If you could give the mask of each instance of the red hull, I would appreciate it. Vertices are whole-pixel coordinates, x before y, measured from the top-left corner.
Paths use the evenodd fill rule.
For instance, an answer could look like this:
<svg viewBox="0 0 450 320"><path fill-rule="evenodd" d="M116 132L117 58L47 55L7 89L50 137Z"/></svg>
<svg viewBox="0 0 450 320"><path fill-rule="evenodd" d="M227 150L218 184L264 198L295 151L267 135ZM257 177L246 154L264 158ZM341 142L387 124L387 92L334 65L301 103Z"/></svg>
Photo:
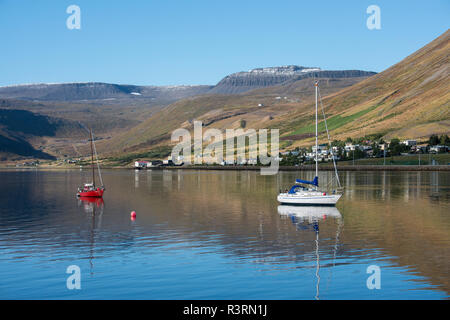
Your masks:
<svg viewBox="0 0 450 320"><path fill-rule="evenodd" d="M104 190L99 188L95 189L97 190L84 191L80 192L77 193L77 196L82 197L87 197L100 198L103 196Z"/></svg>
<svg viewBox="0 0 450 320"><path fill-rule="evenodd" d="M103 205L104 204L104 200L102 198L94 197L85 197L79 196L78 198L82 203L89 204L96 204L97 207L99 207Z"/></svg>

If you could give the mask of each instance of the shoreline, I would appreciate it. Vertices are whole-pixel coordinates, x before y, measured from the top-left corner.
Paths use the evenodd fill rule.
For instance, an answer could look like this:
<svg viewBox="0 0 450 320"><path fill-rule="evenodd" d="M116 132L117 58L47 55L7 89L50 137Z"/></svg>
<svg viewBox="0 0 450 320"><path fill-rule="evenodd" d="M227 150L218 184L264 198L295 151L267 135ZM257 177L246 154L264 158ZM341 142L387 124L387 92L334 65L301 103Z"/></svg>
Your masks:
<svg viewBox="0 0 450 320"><path fill-rule="evenodd" d="M450 171L450 165L371 165L337 165L337 171ZM125 170L193 170L236 171L255 171L260 170L264 166L224 166L193 165L189 166L167 166L147 168L138 169L131 167L116 166L112 167L107 166L101 167L104 171L106 169ZM29 166L14 167L4 166L0 166L0 170L19 170L24 169L28 170L32 169L39 170L80 170L80 168L71 166L64 167L46 166L39 166L35 167ZM315 170L315 165L302 165L300 166L280 166L277 171L308 171ZM318 168L323 171L334 171L334 167L329 165L323 165ZM91 169L87 166L82 169Z"/></svg>

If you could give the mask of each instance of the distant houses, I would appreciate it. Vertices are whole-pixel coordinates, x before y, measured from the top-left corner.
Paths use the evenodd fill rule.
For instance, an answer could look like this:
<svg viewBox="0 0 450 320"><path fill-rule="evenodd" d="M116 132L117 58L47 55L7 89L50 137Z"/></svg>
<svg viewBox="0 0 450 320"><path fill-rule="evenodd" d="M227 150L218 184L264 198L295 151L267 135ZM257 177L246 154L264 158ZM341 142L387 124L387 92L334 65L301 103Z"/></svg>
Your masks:
<svg viewBox="0 0 450 320"><path fill-rule="evenodd" d="M175 165L172 160L168 160L163 160L143 161L135 161L134 167L136 168L134 169L146 169L159 167L168 166L173 166Z"/></svg>
<svg viewBox="0 0 450 320"><path fill-rule="evenodd" d="M446 140L446 136L441 140L446 143L442 145L423 144L419 144L417 140L410 139L401 141L398 139L392 139L389 143L380 138L376 140L361 138L354 140L348 138L346 142L335 140L331 145L327 144L320 144L317 148L317 157L319 162L354 160L365 158L375 158L388 157L400 155L427 154L448 153L450 142ZM314 162L316 158L316 146L311 146L287 151L281 152L276 158L282 166L296 165ZM165 160L137 160L133 166L137 169L147 169L151 168L183 165L183 156L180 155L174 162L170 156ZM214 163L214 165L227 166L248 166L261 165L259 158L245 158L238 157L230 161L225 159L219 163ZM193 164L206 164L201 155L194 155L195 160Z"/></svg>
<svg viewBox="0 0 450 320"><path fill-rule="evenodd" d="M331 147L327 144L318 145L317 152L318 161L322 162L345 160L354 160L364 158L374 158L387 157L399 155L426 154L437 154L448 153L450 149L450 140L445 134L438 139L435 137L432 143L431 137L428 144L419 144L417 140L409 139L401 141L394 138L389 142L385 142L381 137L374 140L363 138L354 140L348 138L346 142L334 140ZM316 146L300 148L298 146L295 150L287 151L281 153L282 159L281 165L296 165L307 162L314 162L316 157ZM440 141L441 144L435 144ZM442 143L443 140L445 144Z"/></svg>

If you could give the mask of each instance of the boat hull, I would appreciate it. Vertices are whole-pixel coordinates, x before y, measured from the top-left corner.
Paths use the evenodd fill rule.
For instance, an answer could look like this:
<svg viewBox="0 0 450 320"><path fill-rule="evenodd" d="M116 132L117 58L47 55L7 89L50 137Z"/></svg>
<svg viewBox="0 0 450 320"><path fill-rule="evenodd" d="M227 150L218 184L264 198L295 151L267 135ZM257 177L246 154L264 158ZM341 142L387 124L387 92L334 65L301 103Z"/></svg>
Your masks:
<svg viewBox="0 0 450 320"><path fill-rule="evenodd" d="M284 193L278 195L277 199L279 203L289 205L315 205L332 206L336 204L342 195L343 194L330 194L322 195L324 194L316 195L306 195L290 194Z"/></svg>
<svg viewBox="0 0 450 320"><path fill-rule="evenodd" d="M86 191L78 192L77 195L78 197L95 198L100 198L103 196L104 190L102 189L98 188L95 190Z"/></svg>

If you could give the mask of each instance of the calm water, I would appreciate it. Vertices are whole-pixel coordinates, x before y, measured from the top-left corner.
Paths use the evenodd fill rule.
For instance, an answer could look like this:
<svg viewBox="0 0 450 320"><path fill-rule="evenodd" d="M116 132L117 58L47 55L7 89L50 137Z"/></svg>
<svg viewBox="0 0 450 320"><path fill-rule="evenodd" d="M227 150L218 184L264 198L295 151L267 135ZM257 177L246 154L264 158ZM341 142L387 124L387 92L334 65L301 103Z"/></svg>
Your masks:
<svg viewBox="0 0 450 320"><path fill-rule="evenodd" d="M328 208L278 207L275 195L300 176L294 172L284 172L274 176L260 176L259 172L171 171L105 171L103 176L107 189L103 201L91 202L80 201L74 196L77 186L90 175L88 171L25 171L0 171L0 298L15 299L329 299L449 299L450 289L450 173L422 172L343 172L340 176L347 188L336 209ZM66 268L77 264L81 269L81 290L68 290L66 286ZM381 289L368 290L366 281L370 275L366 271L369 265L378 265L381 271ZM131 222L129 213L137 211L137 219ZM324 172L321 177L322 181L328 179L330 173ZM303 178L312 178L312 173L303 173Z"/></svg>

